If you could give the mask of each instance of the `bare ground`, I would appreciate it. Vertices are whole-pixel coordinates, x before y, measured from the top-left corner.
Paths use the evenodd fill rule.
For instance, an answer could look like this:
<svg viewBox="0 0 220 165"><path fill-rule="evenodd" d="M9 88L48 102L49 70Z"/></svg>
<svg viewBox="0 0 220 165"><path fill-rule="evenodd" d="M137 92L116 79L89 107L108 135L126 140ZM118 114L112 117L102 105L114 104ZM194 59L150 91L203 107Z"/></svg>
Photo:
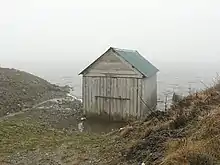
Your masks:
<svg viewBox="0 0 220 165"><path fill-rule="evenodd" d="M187 97L174 106L167 112L155 112L151 114L143 121L132 122L123 128L114 130L109 133L99 134L92 132L79 133L77 129L77 124L81 116L81 104L76 100L69 101L65 99L60 101L55 100L36 105L33 103L39 103L42 97L28 104L30 108L26 109L20 113L3 118L0 122L0 164L7 165L27 165L31 164L36 165L42 164L55 165L87 165L91 164L98 165L134 165L143 163L151 165L174 165L178 164L183 165L216 165L220 164L220 103L220 87L217 85L214 87ZM23 90L12 83L4 91L10 91L3 100L1 104L8 111L9 102L5 102L5 98L7 98L11 95L18 97L26 104L25 97L20 93L14 94L16 90ZM10 100L12 111L9 113L20 111L16 109L17 103L14 99ZM33 95L34 98L36 93L32 93Z"/></svg>

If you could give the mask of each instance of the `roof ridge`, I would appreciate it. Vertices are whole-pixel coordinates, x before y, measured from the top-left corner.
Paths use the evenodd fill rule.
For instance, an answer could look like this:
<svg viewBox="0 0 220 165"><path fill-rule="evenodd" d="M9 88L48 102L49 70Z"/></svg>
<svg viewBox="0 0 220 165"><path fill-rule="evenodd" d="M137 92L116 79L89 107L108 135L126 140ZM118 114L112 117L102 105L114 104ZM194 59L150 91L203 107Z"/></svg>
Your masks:
<svg viewBox="0 0 220 165"><path fill-rule="evenodd" d="M120 48L112 47L111 48L117 51L121 51L132 52L139 52L137 50L133 49L126 49L122 48L124 49Z"/></svg>
<svg viewBox="0 0 220 165"><path fill-rule="evenodd" d="M113 50L114 51L126 61L131 65L135 67L136 71L137 70L144 75L144 76L149 77L158 72L159 70L149 61L144 57L136 50L122 49L116 48L112 48Z"/></svg>
<svg viewBox="0 0 220 165"><path fill-rule="evenodd" d="M103 56L106 55L104 54L110 50L111 50L122 58L135 68L138 71L146 77L149 77L155 74L159 71L153 64L140 54L137 50L125 49L110 47L105 53L98 58L86 68L79 74L81 74L86 70L98 60Z"/></svg>

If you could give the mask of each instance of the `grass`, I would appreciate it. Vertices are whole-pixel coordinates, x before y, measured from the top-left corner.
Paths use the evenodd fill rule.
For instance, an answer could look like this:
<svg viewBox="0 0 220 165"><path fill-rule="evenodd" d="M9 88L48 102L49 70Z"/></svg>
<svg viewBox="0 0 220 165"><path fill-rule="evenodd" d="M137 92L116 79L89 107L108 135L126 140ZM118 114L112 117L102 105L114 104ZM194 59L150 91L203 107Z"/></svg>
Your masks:
<svg viewBox="0 0 220 165"><path fill-rule="evenodd" d="M193 125L188 130L188 134L186 138L176 139L177 140L170 139L170 140L167 144L167 153L162 164L163 165L173 165L177 163L178 162L183 164L187 164L200 165L205 164L209 165L214 164L220 164L220 112L220 108L213 110L206 116L205 116L199 121Z"/></svg>
<svg viewBox="0 0 220 165"><path fill-rule="evenodd" d="M57 157L63 162L74 162L79 160L83 162L91 159L102 160L102 162L108 162L118 155L119 152L122 147L121 143L119 144L115 143L115 139L109 136L104 136L95 134L77 133L71 133L47 127L37 122L19 118L11 118L11 119L0 122L0 162L6 160L8 156L13 155L17 153L25 153L39 151L42 153L52 153L56 152Z"/></svg>
<svg viewBox="0 0 220 165"><path fill-rule="evenodd" d="M8 120L10 121L5 121L0 123L0 153L11 153L17 150L33 150L37 147L46 148L55 147L66 140L69 137L64 134L64 133L52 130L47 129L39 124L35 123L28 123L24 121L18 120Z"/></svg>
<svg viewBox="0 0 220 165"><path fill-rule="evenodd" d="M35 121L28 120L24 118L11 118L11 119L0 122L0 160L4 160L7 156L17 152L29 152L39 150L47 152L53 152L58 149L63 151L60 156L61 161L65 163L76 162L76 164L81 164L86 161L96 159L99 164L126 164L126 160L122 158L121 152L135 147L139 145L139 140L146 138L155 134L159 131L163 130L176 129L171 127L172 123L170 120L164 121L159 121L155 119L149 121L133 123L133 125L126 128L120 132L116 132L116 134L104 135L74 133L74 134L47 127ZM203 115L200 120L196 119L187 124L182 125L188 130L186 137L174 139L170 138L165 144L166 144L165 154L163 159L161 165L172 165L176 164L185 165L199 165L205 163L208 165L220 163L220 119L220 107L212 110L207 114Z"/></svg>
<svg viewBox="0 0 220 165"><path fill-rule="evenodd" d="M119 131L112 132L106 135L102 135L81 133L71 133L51 128L42 124L37 121L24 116L18 117L13 117L6 121L0 121L0 163L9 155L19 152L25 151L30 152L38 150L45 152L55 153L62 162L74 164L82 164L86 162L88 164L109 164L113 165L120 164L136 164L140 162L144 162L149 164L172 165L178 164L183 165L207 165L220 164L220 105L219 107L220 98L219 89L215 87L188 97L170 109L167 115L162 115L161 120L157 115L142 121L133 122L123 129ZM96 161L92 163L90 161Z"/></svg>
<svg viewBox="0 0 220 165"><path fill-rule="evenodd" d="M161 120L157 118L148 119L144 122L140 122L137 124L132 124L133 127L131 131L122 132L122 139L128 139L124 148L129 156L124 160L129 164L136 163L142 161L149 164L172 165L205 165L220 164L220 108L219 104L220 100L219 88L215 87L206 90L187 97L179 103L171 108L169 112L169 116ZM155 156L152 160L149 155ZM161 157L157 157L157 155L162 155Z"/></svg>

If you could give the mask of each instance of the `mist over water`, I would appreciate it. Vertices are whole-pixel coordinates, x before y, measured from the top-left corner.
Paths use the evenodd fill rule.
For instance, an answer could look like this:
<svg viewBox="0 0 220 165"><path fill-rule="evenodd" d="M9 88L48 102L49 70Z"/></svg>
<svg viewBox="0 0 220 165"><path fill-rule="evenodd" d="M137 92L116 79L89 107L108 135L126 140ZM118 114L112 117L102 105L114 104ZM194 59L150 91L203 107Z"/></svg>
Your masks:
<svg viewBox="0 0 220 165"><path fill-rule="evenodd" d="M201 90L213 84L213 80L220 71L220 68L217 61L215 62L169 62L158 62L156 61L152 63L161 70L158 74L158 100L163 101L166 93L169 97L169 100L173 92L177 92L178 94L187 95L189 91L193 92ZM81 97L81 77L78 73L92 61L84 60L81 65L79 62L75 61L63 62L65 61L57 62L51 62L46 61L42 62L36 62L32 61L26 62L14 62L10 61L6 63L6 62L1 66L8 67L12 67L26 71L32 73L45 79L53 83L60 85L69 85L74 87L74 93L77 97Z"/></svg>
<svg viewBox="0 0 220 165"><path fill-rule="evenodd" d="M67 1L37 0L22 0L12 3L9 1L0 1L0 65L7 67L12 67L27 71L39 76L53 83L64 85L70 85L75 87L75 95L81 96L81 79L78 73L104 52L111 46L121 48L133 49L137 50L157 67L161 70L158 76L158 93L159 99L163 99L164 92L171 92L175 91L180 93L187 94L189 86L193 90L203 89L207 85L211 85L213 79L220 70L218 63L220 63L220 49L219 45L220 41L220 13L219 11L220 1L197 0L191 1L161 0L151 1L141 0L133 1L117 0L105 1L97 0L91 1L85 0L77 1L65 0ZM201 79L204 84L200 83Z"/></svg>
<svg viewBox="0 0 220 165"><path fill-rule="evenodd" d="M219 73L220 69L220 68L217 62L196 62L180 63L176 62L178 63L163 64L160 69L160 73L158 75L158 99L160 100L164 100L165 94L168 94L170 100L173 92L186 96L190 93L195 93L193 92L199 91L211 86L216 82L217 74Z"/></svg>

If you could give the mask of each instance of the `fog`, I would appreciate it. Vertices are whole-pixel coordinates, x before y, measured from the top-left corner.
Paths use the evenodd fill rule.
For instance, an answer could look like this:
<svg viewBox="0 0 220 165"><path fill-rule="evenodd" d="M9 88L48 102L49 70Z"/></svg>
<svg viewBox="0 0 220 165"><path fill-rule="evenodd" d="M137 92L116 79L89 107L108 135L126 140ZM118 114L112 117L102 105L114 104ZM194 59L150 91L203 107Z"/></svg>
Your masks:
<svg viewBox="0 0 220 165"><path fill-rule="evenodd" d="M149 1L141 0L122 0L118 1L114 0L62 0L9 0L5 1L0 1L0 65L7 67L13 67L31 72L52 81L62 76L72 76L77 79L75 84L79 84L80 80L77 75L81 70L100 55L111 46L121 48L136 49L145 57L160 69L161 74L166 73L174 76L181 74L176 71L188 69L189 72L198 72L203 69L199 74L208 74L212 75L219 70L218 65L220 61L220 9L220 1L216 0L187 0L183 1L169 0L153 0ZM172 71L175 70L175 75ZM212 71L209 72L210 67Z"/></svg>

